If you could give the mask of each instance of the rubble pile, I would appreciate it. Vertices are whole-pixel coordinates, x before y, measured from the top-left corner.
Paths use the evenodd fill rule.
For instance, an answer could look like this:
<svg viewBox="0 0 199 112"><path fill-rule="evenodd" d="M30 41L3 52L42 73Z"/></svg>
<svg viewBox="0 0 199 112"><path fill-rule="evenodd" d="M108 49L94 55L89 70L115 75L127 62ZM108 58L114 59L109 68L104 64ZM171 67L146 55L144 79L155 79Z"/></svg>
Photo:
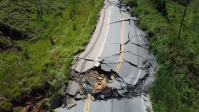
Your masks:
<svg viewBox="0 0 199 112"><path fill-rule="evenodd" d="M111 79L107 73L100 73L96 70L95 69L88 71L89 72L83 74L73 73L72 77L71 75L71 79L68 83L68 85L65 85L63 90L65 98L65 104L66 108L70 108L76 105L78 100L83 100L87 98L87 94L91 94L91 95L93 98L93 100L102 100L115 99L128 98L132 98L148 92L146 84L144 84L147 79L150 76L148 75L144 75L146 76L141 79L139 79L138 83L134 85L133 84L129 84L122 79L119 75L113 72L109 73L114 75L114 79ZM114 87L112 86L113 84L114 86Z"/></svg>
<svg viewBox="0 0 199 112"><path fill-rule="evenodd" d="M81 86L82 88L84 81L85 83L84 78L80 77L78 74L74 74L71 78L71 79L68 83L68 85L63 85L62 89L64 98L64 105L65 105L64 107L68 108L68 109L76 105L77 103L76 101L83 99L87 98L86 97L86 96L83 92Z"/></svg>
<svg viewBox="0 0 199 112"><path fill-rule="evenodd" d="M110 86L107 85L108 80L107 76L103 75L105 74L100 74L96 71L92 71L94 72L91 72L87 74L84 76L85 80L89 83L90 86L92 86L92 90L97 93L101 91L103 89Z"/></svg>
<svg viewBox="0 0 199 112"><path fill-rule="evenodd" d="M76 105L78 100L82 100L87 98L87 94L91 94L93 96L98 93L102 91L108 90L108 88L110 88L107 84L108 81L108 77L102 73L97 72L95 69L84 74L73 73L70 78L70 80L67 85L63 85L62 89L64 98L64 107L68 108L68 109Z"/></svg>

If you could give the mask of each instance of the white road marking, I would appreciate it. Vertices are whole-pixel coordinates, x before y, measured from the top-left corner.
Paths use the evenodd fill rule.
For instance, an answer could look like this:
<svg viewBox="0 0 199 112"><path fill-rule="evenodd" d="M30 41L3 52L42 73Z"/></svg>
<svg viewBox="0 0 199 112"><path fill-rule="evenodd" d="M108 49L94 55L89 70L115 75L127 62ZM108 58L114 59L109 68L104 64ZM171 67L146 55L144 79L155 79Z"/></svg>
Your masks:
<svg viewBox="0 0 199 112"><path fill-rule="evenodd" d="M136 80L134 84L135 85L140 76L141 70L141 68L138 75L138 78L137 76Z"/></svg>
<svg viewBox="0 0 199 112"><path fill-rule="evenodd" d="M95 57L95 61L98 63L95 63L95 66L99 66L100 63L96 61L98 61L98 58L101 54L103 50L105 43L108 33L109 29L109 26L108 26L105 37L103 41L102 46L96 58ZM109 16L108 23L110 23L110 18L112 6L110 6L110 12L108 18Z"/></svg>
<svg viewBox="0 0 199 112"><path fill-rule="evenodd" d="M140 36L138 30L137 32L139 37L139 41L140 40Z"/></svg>

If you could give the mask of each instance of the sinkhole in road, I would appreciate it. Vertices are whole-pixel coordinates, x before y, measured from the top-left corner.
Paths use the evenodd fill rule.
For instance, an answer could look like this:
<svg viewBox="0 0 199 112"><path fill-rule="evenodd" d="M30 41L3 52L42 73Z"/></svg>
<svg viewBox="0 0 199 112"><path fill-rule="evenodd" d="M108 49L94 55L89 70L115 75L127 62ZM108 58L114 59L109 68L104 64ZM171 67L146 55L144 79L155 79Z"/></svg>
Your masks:
<svg viewBox="0 0 199 112"><path fill-rule="evenodd" d="M129 84L121 77L116 72L111 70L109 72L102 70L100 66L99 67L95 67L89 70L84 73L80 73L73 71L73 72L68 83L63 85L61 90L63 91L63 97L61 97L63 100L63 107L65 107L69 109L76 105L78 100L83 100L87 99L87 98L90 94L93 101L102 100L118 99L118 100L126 98L130 99L135 97L140 96L143 94L147 94L148 92L148 83L146 86L145 81L151 76L147 74L143 77L144 78L138 80L138 81L135 85L133 84Z"/></svg>

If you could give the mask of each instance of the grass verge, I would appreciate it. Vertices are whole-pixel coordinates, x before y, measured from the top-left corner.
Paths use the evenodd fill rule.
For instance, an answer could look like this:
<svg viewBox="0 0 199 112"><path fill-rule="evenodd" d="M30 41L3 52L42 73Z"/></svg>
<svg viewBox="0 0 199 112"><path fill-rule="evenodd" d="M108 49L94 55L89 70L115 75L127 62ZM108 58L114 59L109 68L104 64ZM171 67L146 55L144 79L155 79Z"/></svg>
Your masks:
<svg viewBox="0 0 199 112"><path fill-rule="evenodd" d="M197 83L199 79L198 75L199 65L198 57L199 53L197 49L199 40L198 28L199 20L198 22L199 15L197 6L199 3L197 0L192 0L188 6L185 18L182 29L181 37L178 41L178 33L180 26L184 10L184 7L180 0L176 1L177 0L127 0L126 4L132 7L131 12L132 16L138 17L139 21L139 28L148 32L149 43L150 47L150 51L156 56L158 60L159 68L156 73L157 79L154 85L149 88L154 110L156 112L199 112L199 93L196 91L199 91L199 87Z"/></svg>
<svg viewBox="0 0 199 112"><path fill-rule="evenodd" d="M103 6L103 0L68 0L70 1L65 1L67 5L64 9L58 12L54 11L51 15L45 14L38 18L39 19L35 26L43 26L42 32L38 32L32 37L28 40L18 40L6 39L7 41L2 40L7 35L0 33L1 41L5 47L7 42L12 44L11 47L1 52L0 57L0 94L9 101L15 101L19 102L19 106L23 105L21 101L25 97L31 97L31 94L36 94L37 90L42 90L46 93L45 98L51 98L58 90L63 83L67 83L69 77L71 73L70 64L72 61L74 56L81 51L84 50L84 46L89 40L89 38L94 29L94 24L96 23L98 11ZM7 100L0 104L0 111L6 111L5 106L9 108L12 106L6 106L11 103L6 102ZM21 50L14 48L19 45ZM30 21L27 23L35 23L34 21ZM43 4L43 8L48 5ZM23 1L19 2L19 3L23 4Z"/></svg>

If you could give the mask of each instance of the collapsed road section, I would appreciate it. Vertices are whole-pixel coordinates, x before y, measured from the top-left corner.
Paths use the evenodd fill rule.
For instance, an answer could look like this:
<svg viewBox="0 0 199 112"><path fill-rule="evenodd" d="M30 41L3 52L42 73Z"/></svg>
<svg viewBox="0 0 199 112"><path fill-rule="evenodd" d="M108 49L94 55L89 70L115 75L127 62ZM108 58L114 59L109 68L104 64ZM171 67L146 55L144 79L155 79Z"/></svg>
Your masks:
<svg viewBox="0 0 199 112"><path fill-rule="evenodd" d="M155 78L155 73L157 66L156 58L149 52L148 48L148 41L147 37L146 32L140 30L135 24L136 18L130 16L128 10L125 6L122 1L114 0L107 2L106 0L103 7L100 12L95 31L94 31L90 41L85 50L81 53L75 56L71 67L73 71L68 84L62 87L64 99L64 103L63 108L65 107L69 109L76 105L78 101L83 100L88 98L88 97L94 101L101 100L105 101L111 99L122 99L126 98L131 99L144 94L147 94L148 86L154 82Z"/></svg>

